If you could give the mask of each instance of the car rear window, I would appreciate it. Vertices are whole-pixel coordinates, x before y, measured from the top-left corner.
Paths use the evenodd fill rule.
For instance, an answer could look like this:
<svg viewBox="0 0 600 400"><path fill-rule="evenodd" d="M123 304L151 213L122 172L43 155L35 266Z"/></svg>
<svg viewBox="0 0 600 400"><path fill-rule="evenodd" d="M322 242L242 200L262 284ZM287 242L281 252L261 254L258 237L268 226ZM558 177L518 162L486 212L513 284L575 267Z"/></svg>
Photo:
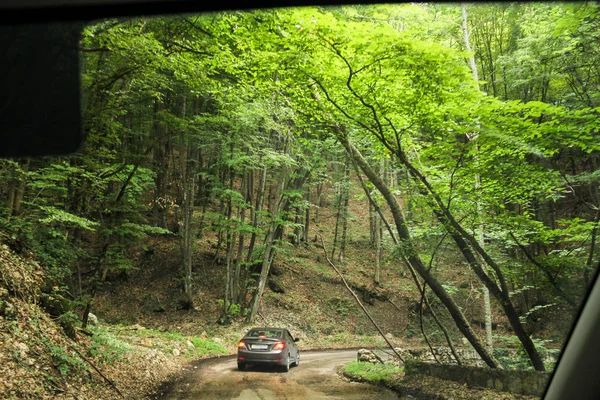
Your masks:
<svg viewBox="0 0 600 400"><path fill-rule="evenodd" d="M281 338L282 336L282 331L280 330L254 330L249 332L247 336L250 337L256 337L263 336L263 335L267 338Z"/></svg>

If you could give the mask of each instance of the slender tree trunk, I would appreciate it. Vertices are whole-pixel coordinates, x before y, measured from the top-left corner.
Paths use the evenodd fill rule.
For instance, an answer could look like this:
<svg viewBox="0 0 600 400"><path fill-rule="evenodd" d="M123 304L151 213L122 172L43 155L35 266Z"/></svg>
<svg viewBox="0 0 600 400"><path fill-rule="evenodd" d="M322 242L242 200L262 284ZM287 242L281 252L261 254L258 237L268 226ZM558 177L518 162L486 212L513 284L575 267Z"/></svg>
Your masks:
<svg viewBox="0 0 600 400"><path fill-rule="evenodd" d="M315 205L316 203L314 222L318 223L319 221L319 213L320 209L322 206L322 198L323 184L324 183L320 182L317 184L316 191L316 198Z"/></svg>
<svg viewBox="0 0 600 400"><path fill-rule="evenodd" d="M595 252L596 243L598 231L598 227L600 223L600 209L596 212L594 220L594 224L591 235L590 242L590 248L584 271L584 283L587 289L589 286L591 280L589 274L594 270L593 263Z"/></svg>
<svg viewBox="0 0 600 400"><path fill-rule="evenodd" d="M345 168L343 194L342 223L342 232L340 244L340 250L338 260L338 262L342 263L344 259L347 240L348 221L349 213L349 207L350 185L350 177L349 160L347 157Z"/></svg>
<svg viewBox="0 0 600 400"><path fill-rule="evenodd" d="M234 186L235 174L232 167L228 167L227 172L229 180L228 187L230 193L227 197L226 218L227 223L225 228L226 242L226 287L224 303L224 316L228 318L230 306L237 294L233 284L234 277L235 275L233 261L236 239L236 223L232 221L233 211L233 203L231 195L234 191ZM230 138L230 155L229 160L232 161L234 156L234 139L233 134Z"/></svg>
<svg viewBox="0 0 600 400"><path fill-rule="evenodd" d="M332 260L335 256L335 252L338 246L339 238L339 228L341 216L342 210L341 212L341 207L343 195L343 191L341 187L339 187L338 193L336 197L336 218L334 234L333 243L331 253Z"/></svg>
<svg viewBox="0 0 600 400"><path fill-rule="evenodd" d="M257 234L257 230L259 226L260 221L262 218L261 214L262 214L265 192L267 173L267 167L263 166L259 176L258 191L256 198L256 202L255 209L253 216L252 224L255 229L253 230L250 241L246 260L249 264L252 260Z"/></svg>
<svg viewBox="0 0 600 400"><path fill-rule="evenodd" d="M300 207L295 207L294 223L296 224L294 228L293 235L293 243L296 247L297 246L301 243L303 237L302 226L301 222L302 222L304 216Z"/></svg>
<svg viewBox="0 0 600 400"><path fill-rule="evenodd" d="M378 216L376 216L375 221L375 241L376 247L375 264L375 268L374 281L376 285L381 285L381 260L382 256L381 229L381 225L380 220Z"/></svg>
<svg viewBox="0 0 600 400"><path fill-rule="evenodd" d="M376 236L375 232L376 228L376 220L377 216L375 208L371 200L370 195L368 200L369 214L369 231L370 235L369 240L370 247L374 249L376 248ZM364 188L366 194L369 190L363 187Z"/></svg>
<svg viewBox="0 0 600 400"><path fill-rule="evenodd" d="M377 285L381 285L381 270L382 248L382 234L381 217L375 213L374 218L374 237L376 253L375 262L376 263L374 280ZM382 156L380 159L379 172L380 176L383 177L385 173L385 160Z"/></svg>
<svg viewBox="0 0 600 400"><path fill-rule="evenodd" d="M194 198L196 191L195 185L196 181L196 153L191 144L185 141L183 131L180 135L181 154L186 154L186 156L182 156L182 170L184 194L182 216L183 220L183 244L182 248L184 269L184 285L185 307L191 309L194 307L192 282L193 274L192 270L193 266L192 256L193 250L193 239L192 224L193 216ZM184 97L182 114L185 119L186 111L186 101Z"/></svg>
<svg viewBox="0 0 600 400"><path fill-rule="evenodd" d="M233 294L232 301L238 305L240 302L240 287L241 265L241 261L243 254L244 241L245 237L243 231L240 231L239 236L238 246L235 259L233 286ZM249 191L250 191L248 174L244 172L241 187L241 192L244 193L244 204L241 204L238 208L238 221L239 227L245 223L246 205L250 197Z"/></svg>
<svg viewBox="0 0 600 400"><path fill-rule="evenodd" d="M490 294L486 285L482 283L483 301L483 309L485 322L486 344L489 352L493 352L493 345L492 322L491 307ZM479 83L478 73L474 55L471 50L468 27L468 17L465 3L461 3L462 17L462 27L464 38L464 42L467 52L471 53L469 57L469 63L475 82ZM483 234L484 230L482 225L479 225L476 231L477 238L483 245ZM481 179L478 172L475 177L475 188L477 192L481 186ZM483 209L480 201L477 201L477 207L478 215L482 216ZM495 94L495 83L494 85L494 96Z"/></svg>
<svg viewBox="0 0 600 400"><path fill-rule="evenodd" d="M22 203L25 192L25 181L26 183L25 174L28 172L30 164L30 158L25 158L18 162L19 165L18 170L14 170L14 177L9 188L8 205L8 215L11 216L21 214Z"/></svg>
<svg viewBox="0 0 600 400"><path fill-rule="evenodd" d="M153 211L153 219L155 225L163 228L167 228L166 214L166 209L168 205L166 189L167 185L167 180L168 162L169 158L166 152L166 146L158 144L153 147L153 162L155 166L156 175L155 180ZM155 100L154 105L153 115L152 134L155 140L160 140L162 130L158 120L158 115L160 108L159 100Z"/></svg>
<svg viewBox="0 0 600 400"><path fill-rule="evenodd" d="M193 205L194 188L193 179L186 179L187 182L183 206L183 252L184 274L184 293L187 307L192 308L193 304L192 277L192 240L193 236L192 231ZM188 173L193 173L193 167L189 167Z"/></svg>
<svg viewBox="0 0 600 400"><path fill-rule="evenodd" d="M304 220L303 239L304 243L308 243L309 242L310 220L311 198L311 189L309 185L306 190L306 198L307 206L305 210Z"/></svg>

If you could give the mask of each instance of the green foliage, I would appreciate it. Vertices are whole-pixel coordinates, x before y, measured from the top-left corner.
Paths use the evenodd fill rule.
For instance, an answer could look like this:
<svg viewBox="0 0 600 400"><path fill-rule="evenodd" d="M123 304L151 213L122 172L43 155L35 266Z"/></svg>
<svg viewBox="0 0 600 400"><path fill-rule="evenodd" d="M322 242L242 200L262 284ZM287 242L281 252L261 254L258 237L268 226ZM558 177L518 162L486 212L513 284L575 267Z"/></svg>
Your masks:
<svg viewBox="0 0 600 400"><path fill-rule="evenodd" d="M196 337L189 338L191 342L195 347L195 355L202 358L206 357L210 357L228 354L228 350L220 343L218 343L212 340Z"/></svg>
<svg viewBox="0 0 600 400"><path fill-rule="evenodd" d="M95 359L100 364L112 364L121 360L123 356L133 351L130 345L120 339L111 332L100 327L89 326L89 330L93 333L92 342L87 351L87 354Z"/></svg>
<svg viewBox="0 0 600 400"><path fill-rule="evenodd" d="M494 336L495 340L507 347L497 346L494 350L494 355L505 369L529 370L533 370L528 357L520 342L516 336ZM560 352L559 348L547 347L553 340L548 340L532 338L533 343L541 356L547 369L552 370Z"/></svg>
<svg viewBox="0 0 600 400"><path fill-rule="evenodd" d="M72 374L80 375L81 373L89 371L89 366L75 353L53 343L47 338L43 338L42 343L46 346L50 353L56 367L62 376L66 376Z"/></svg>
<svg viewBox="0 0 600 400"><path fill-rule="evenodd" d="M243 309L241 304L237 304L228 302L226 310L227 315L235 318L241 316L242 314ZM222 307L223 307L226 301L222 299L218 299L217 302L221 308Z"/></svg>
<svg viewBox="0 0 600 400"><path fill-rule="evenodd" d="M353 300L346 298L338 296L334 296L329 298L327 302L330 308L336 312L339 315L344 317L357 310Z"/></svg>
<svg viewBox="0 0 600 400"><path fill-rule="evenodd" d="M364 380L377 383L390 382L399 379L400 375L403 371L403 369L394 365L380 364L376 364L365 362L360 362L354 361L344 366L344 373L354 379Z"/></svg>
<svg viewBox="0 0 600 400"><path fill-rule="evenodd" d="M187 358L203 358L212 357L229 354L229 350L222 344L214 341L210 339L192 336L186 336L178 331L165 331L163 332L151 329L147 329L135 332L140 336L153 338L153 342L156 347L162 348L166 351L171 352L172 348L176 347L182 349L186 349L181 353ZM193 347L189 346L188 342L193 343Z"/></svg>
<svg viewBox="0 0 600 400"><path fill-rule="evenodd" d="M56 224L67 226L72 226L92 231L99 225L98 223L78 216L52 206L42 206L40 208L46 216L40 219L39 223L47 225Z"/></svg>

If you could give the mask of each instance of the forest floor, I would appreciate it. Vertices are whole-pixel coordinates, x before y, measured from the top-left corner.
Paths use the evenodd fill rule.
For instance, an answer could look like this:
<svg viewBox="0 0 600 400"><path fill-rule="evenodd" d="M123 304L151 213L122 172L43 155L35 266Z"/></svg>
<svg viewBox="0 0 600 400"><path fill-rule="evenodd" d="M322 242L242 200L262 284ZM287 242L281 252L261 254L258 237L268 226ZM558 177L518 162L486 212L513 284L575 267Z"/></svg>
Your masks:
<svg viewBox="0 0 600 400"><path fill-rule="evenodd" d="M96 295L91 310L100 321L85 330L76 328L74 340L67 338L60 326L63 321L50 317L39 305L42 268L26 257L18 256L6 246L2 246L0 270L0 307L9 302L13 310L10 314L0 309L0 390L2 399L119 399L142 399L164 382L190 368L195 360L235 353L237 342L251 326L240 316L227 325L218 324L224 290L224 267L215 255L216 237L205 236L197 239L194 261L195 309L181 310L180 250L177 238L155 237L131 250L133 259L138 260L136 268L123 275L110 279ZM301 349L322 349L368 347L383 348L385 344L328 262L320 242L311 235L311 242L296 246L284 246L276 257L274 265L284 289L282 294L266 289L255 325L286 326L295 336L301 337ZM419 297L401 265L385 261L382 266L382 285L373 285L374 251L369 244L368 215L360 214L365 207L354 198L351 202L348 242L344 262L334 261L351 286L377 297L360 296L367 309L394 347L411 348L424 346L416 313ZM463 294L460 300L472 320L480 320L476 282L463 268L449 268L453 280ZM322 234L330 255L336 216L323 207L319 222L313 227ZM440 331L426 321L425 328L434 342L442 344ZM509 336L499 315L496 334ZM448 253L444 262L449 265L456 263ZM80 307L72 310L81 315Z"/></svg>

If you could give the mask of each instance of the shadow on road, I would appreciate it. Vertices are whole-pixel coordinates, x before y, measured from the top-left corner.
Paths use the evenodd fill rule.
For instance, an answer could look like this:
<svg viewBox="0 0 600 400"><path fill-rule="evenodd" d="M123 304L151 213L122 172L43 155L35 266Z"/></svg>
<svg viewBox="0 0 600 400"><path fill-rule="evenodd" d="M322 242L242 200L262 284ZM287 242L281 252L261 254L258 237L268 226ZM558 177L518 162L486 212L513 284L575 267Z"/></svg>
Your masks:
<svg viewBox="0 0 600 400"><path fill-rule="evenodd" d="M247 364L245 370L246 371L240 371L236 368L229 369L230 371L242 373L247 372L251 372L274 373L287 373L279 366L270 365L252 364ZM291 367L290 369L295 368Z"/></svg>

